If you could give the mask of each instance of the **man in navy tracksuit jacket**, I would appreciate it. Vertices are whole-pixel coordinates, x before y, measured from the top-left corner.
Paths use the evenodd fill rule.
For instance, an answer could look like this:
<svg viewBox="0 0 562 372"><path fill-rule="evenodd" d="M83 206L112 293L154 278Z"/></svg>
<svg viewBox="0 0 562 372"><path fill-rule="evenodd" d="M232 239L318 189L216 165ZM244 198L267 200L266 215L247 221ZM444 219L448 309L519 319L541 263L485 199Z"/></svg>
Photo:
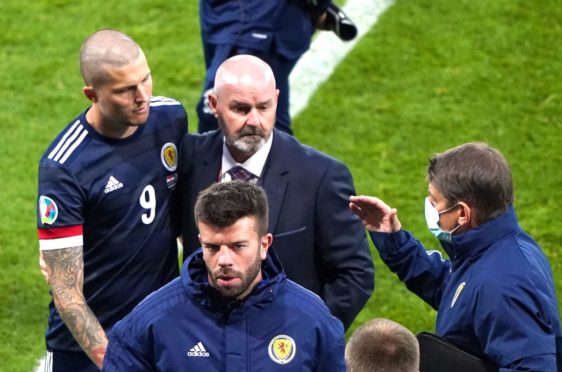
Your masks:
<svg viewBox="0 0 562 372"><path fill-rule="evenodd" d="M234 181L215 184L201 194L195 208L203 248L191 255L183 265L181 276L151 295L113 328L104 362L104 371L143 371L148 370L179 371L344 371L344 336L342 323L332 316L320 298L297 284L287 279L275 254L266 252L272 240L267 231L267 202L263 189L246 182ZM254 205L265 205L258 214L251 211Z"/></svg>
<svg viewBox="0 0 562 372"><path fill-rule="evenodd" d="M557 371L557 359L562 358L560 347L562 332L552 273L547 259L537 244L519 225L512 204L513 199L511 173L504 158L495 150L483 144L466 144L435 156L430 160L429 175L429 196L426 203L426 216L429 228L437 236L450 259L444 261L438 251L426 251L419 241L402 229L396 215L396 210L389 207L379 199L367 197L351 197L352 207L365 223L382 259L407 287L438 311L436 326L436 333L469 353L490 359L498 365L501 371L523 370L536 371Z"/></svg>

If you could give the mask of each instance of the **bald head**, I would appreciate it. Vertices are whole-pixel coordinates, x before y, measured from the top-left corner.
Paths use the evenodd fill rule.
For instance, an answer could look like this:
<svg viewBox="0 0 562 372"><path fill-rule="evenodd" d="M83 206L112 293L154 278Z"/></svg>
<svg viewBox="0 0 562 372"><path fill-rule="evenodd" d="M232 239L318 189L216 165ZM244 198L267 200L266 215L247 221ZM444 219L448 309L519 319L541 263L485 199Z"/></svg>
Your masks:
<svg viewBox="0 0 562 372"><path fill-rule="evenodd" d="M105 83L106 67L121 67L129 64L135 61L140 57L145 58L140 46L126 34L113 30L100 30L91 35L83 44L80 51L80 68L85 84L94 86Z"/></svg>
<svg viewBox="0 0 562 372"><path fill-rule="evenodd" d="M238 55L230 58L223 62L217 71L215 77L214 94L219 98L224 89L229 87L241 90L256 87L270 89L275 92L276 87L275 78L272 70L268 64L262 60L252 55Z"/></svg>
<svg viewBox="0 0 562 372"><path fill-rule="evenodd" d="M271 135L276 119L276 111L279 92L276 88L274 74L268 64L255 56L247 55L238 55L225 60L218 69L216 74L214 91L208 95L209 107L217 118L219 126L225 137L225 141L230 153L237 162L242 163L262 148Z"/></svg>

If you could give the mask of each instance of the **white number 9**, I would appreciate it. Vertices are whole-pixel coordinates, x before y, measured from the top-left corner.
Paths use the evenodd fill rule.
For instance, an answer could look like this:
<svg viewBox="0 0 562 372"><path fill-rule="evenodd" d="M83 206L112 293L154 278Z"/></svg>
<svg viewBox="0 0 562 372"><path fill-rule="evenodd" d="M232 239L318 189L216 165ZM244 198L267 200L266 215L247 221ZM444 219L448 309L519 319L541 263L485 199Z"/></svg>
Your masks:
<svg viewBox="0 0 562 372"><path fill-rule="evenodd" d="M148 209L147 213L144 213L141 217L142 222L147 225L153 222L156 214L156 203L155 190L152 185L147 185L144 189L139 199L140 204L143 208Z"/></svg>

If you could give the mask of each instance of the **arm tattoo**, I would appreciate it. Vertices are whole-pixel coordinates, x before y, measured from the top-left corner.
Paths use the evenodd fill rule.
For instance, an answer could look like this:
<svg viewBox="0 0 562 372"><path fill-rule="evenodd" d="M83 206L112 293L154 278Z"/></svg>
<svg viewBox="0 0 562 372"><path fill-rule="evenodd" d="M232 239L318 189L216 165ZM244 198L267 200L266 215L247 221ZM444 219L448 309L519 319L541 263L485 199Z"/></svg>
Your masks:
<svg viewBox="0 0 562 372"><path fill-rule="evenodd" d="M107 343L107 337L99 322L87 304L83 294L83 251L82 246L68 248L43 251L43 257L49 273L49 280L54 302L61 317L79 344L92 360L101 367Z"/></svg>

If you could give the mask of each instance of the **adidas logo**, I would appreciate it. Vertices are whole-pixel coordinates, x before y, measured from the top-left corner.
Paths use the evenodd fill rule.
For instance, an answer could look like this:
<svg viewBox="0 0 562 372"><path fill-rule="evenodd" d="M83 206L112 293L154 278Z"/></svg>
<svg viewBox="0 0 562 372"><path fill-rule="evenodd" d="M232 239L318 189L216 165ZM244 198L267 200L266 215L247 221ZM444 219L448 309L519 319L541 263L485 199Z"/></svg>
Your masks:
<svg viewBox="0 0 562 372"><path fill-rule="evenodd" d="M186 354L190 357L209 357L210 355L206 350L203 345L202 342L198 342L194 347L190 349L190 351Z"/></svg>
<svg viewBox="0 0 562 372"><path fill-rule="evenodd" d="M123 183L119 182L117 179L112 176L111 175L105 187L104 192L106 194L115 190L119 189L123 187Z"/></svg>

